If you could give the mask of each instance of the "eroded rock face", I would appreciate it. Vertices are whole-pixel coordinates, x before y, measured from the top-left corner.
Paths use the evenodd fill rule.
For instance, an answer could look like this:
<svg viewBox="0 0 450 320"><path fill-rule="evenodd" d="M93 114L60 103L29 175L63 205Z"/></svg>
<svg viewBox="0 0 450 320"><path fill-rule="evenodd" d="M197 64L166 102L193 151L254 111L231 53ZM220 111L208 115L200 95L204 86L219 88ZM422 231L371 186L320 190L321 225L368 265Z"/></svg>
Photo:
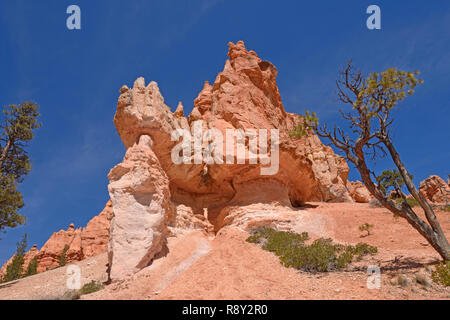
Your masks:
<svg viewBox="0 0 450 320"><path fill-rule="evenodd" d="M173 215L173 208L169 202L170 196L168 177L162 169L158 159L152 149L152 139L147 135L141 135L137 142L127 150L123 162L115 166L108 175L110 182L108 188L112 202L114 214L111 224L111 233L108 250L110 270L109 275L111 280L122 279L149 265L153 258L165 247L165 243L167 230L166 226L168 218Z"/></svg>
<svg viewBox="0 0 450 320"><path fill-rule="evenodd" d="M450 186L442 179L436 175L432 175L426 179L421 182L420 181L419 190L425 197L428 200L435 203L443 203L450 202Z"/></svg>
<svg viewBox="0 0 450 320"><path fill-rule="evenodd" d="M286 199L292 203L308 201L352 201L346 186L349 169L344 159L333 152L331 148L324 146L315 134L298 140L289 137L290 132L298 122L298 116L285 112L276 82L277 70L272 64L259 58L255 52L247 50L241 40L237 44L229 43L228 61L211 86L207 81L194 102L194 109L186 119L181 103L173 114L165 103L162 95L156 83L152 82L146 86L143 78L137 79L132 89L122 87L114 122L119 134L126 147L131 147L142 134L151 136L154 144L152 149L170 180L170 187L173 202L186 204L197 212L209 207L210 214L215 214L238 198L240 192L250 192L247 186L250 182L267 186L271 185L284 194ZM185 156L192 163L175 165L171 158L171 150L180 142L171 140L171 133L177 129L183 129L193 132L196 122L203 130L203 134L208 129L218 129L225 138L227 129L279 129L279 168L274 175L261 175L261 163L249 164L248 158L245 165L236 163L232 164L193 164L194 156ZM272 201L272 188L263 188L270 192L259 192L259 201ZM228 154L224 143L224 161Z"/></svg>
<svg viewBox="0 0 450 320"><path fill-rule="evenodd" d="M70 247L71 244L75 237L76 233L79 233L80 229L75 230L74 225L75 224L71 224L67 230L68 231L62 230L54 233L44 245L41 249L38 256L38 273L52 269L59 265L60 258L63 251L66 246ZM72 257L74 254L73 249L72 251Z"/></svg>
<svg viewBox="0 0 450 320"><path fill-rule="evenodd" d="M62 230L54 233L41 249L38 256L38 272L42 272L59 266L60 256L67 245L67 250L65 255L67 263L79 261L101 253L106 252L109 239L109 235L110 221L113 215L111 201L108 201L101 213L90 220L85 228L80 228L76 229L72 223L66 231Z"/></svg>
<svg viewBox="0 0 450 320"><path fill-rule="evenodd" d="M96 255L101 253L106 252L109 239L110 219L111 221L113 213L111 201L108 201L101 213L90 220L85 228L80 228L76 229L72 223L67 230L61 230L53 234L39 251L35 245L25 254L24 261L24 271L28 266L29 263L36 255L38 264L37 272L40 273L58 267L61 254L67 245L67 250L65 255L67 263L79 261ZM7 266L12 261L13 257L0 268L0 277L3 276Z"/></svg>
<svg viewBox="0 0 450 320"><path fill-rule="evenodd" d="M131 89L126 86L121 87L114 123L127 151L123 162L111 170L109 190L115 214L113 219L109 251L111 268L110 275L112 279L119 279L129 275L146 266L162 247L166 226L175 230L181 226L196 228L203 225L206 230L215 229L224 222L232 207L251 205L255 203L278 204L285 206L293 206L308 201L353 202L346 185L349 169L344 158L336 155L330 147L324 146L315 134L295 140L289 134L299 121L298 117L285 111L276 82L277 70L270 62L264 61L253 51L248 51L240 40L237 44L229 43L228 60L212 85L207 81L195 101L193 111L186 118L181 101L173 114L166 104L156 82L152 81L147 86L143 78L138 78ZM243 139L246 158L244 163L238 163L237 145L227 148L228 141L218 144L217 133L227 139L227 130L243 130L246 135L235 140ZM213 140L215 162L196 161L195 140L200 139L200 145L205 148ZM173 135L176 130L192 134L189 141ZM250 146L250 141L264 141L260 128L267 133L267 143ZM268 159L277 161L263 162L260 156L266 147ZM174 154L181 155L180 164L173 160ZM185 152L184 146L193 147L189 152ZM363 199L366 195L358 193L359 199ZM206 209L207 221L202 218ZM248 160L256 154L256 161ZM213 139L207 140L208 134L213 135ZM222 155L217 155L216 150L222 151ZM182 141L187 143L178 149Z"/></svg>

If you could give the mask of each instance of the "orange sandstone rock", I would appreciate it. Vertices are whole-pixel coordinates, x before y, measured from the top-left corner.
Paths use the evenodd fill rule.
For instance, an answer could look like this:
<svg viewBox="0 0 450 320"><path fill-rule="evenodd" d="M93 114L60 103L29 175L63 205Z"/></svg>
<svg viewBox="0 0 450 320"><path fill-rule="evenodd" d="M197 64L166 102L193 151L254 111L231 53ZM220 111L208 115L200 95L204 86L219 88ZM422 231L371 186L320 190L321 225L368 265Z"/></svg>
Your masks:
<svg viewBox="0 0 450 320"><path fill-rule="evenodd" d="M436 175L432 175L424 180L420 182L419 190L425 197L428 200L435 203L443 203L450 202L450 186L442 179Z"/></svg>
<svg viewBox="0 0 450 320"><path fill-rule="evenodd" d="M206 211L209 222L217 229L219 224L231 222L226 216L236 211L226 209L258 203L277 203L283 206L295 206L306 201L353 202L346 185L349 169L344 158L335 154L331 148L323 145L316 135L295 139L290 137L290 133L299 121L298 117L285 111L277 85L277 69L270 62L262 60L254 51L248 51L240 40L236 44L229 42L228 58L223 69L212 84L205 82L203 88L195 100L192 113L185 118L183 106L179 103L174 114L166 104L156 82L152 81L147 86L143 78L137 78L132 88L122 87L114 120L116 128L127 150L124 161L112 169L108 176L110 180L109 190L114 212L109 248L112 278L119 279L127 276L148 265L162 247L165 226L174 227L183 225L189 228L196 228L204 223L199 217ZM192 134L192 141L186 145L195 144L196 139L202 140L201 147L206 147L205 136L208 129L227 137L227 129L245 131L247 141L244 147L246 158L244 163L239 163L236 155L237 145L227 149L228 140L222 144L223 154L219 161L197 163L195 153L185 153L183 148L181 163L174 163L173 148L182 141L171 138L175 130L183 130ZM250 155L259 155L266 146L260 145L251 150L250 142L262 139L260 128L266 130L270 144L268 155L271 159L277 155L274 146L279 145L279 161L271 174L261 174L271 168L260 160L252 161ZM358 187L358 200L365 200L366 195ZM279 140L277 144L271 130L278 130ZM205 228L210 230L211 226L205 223Z"/></svg>

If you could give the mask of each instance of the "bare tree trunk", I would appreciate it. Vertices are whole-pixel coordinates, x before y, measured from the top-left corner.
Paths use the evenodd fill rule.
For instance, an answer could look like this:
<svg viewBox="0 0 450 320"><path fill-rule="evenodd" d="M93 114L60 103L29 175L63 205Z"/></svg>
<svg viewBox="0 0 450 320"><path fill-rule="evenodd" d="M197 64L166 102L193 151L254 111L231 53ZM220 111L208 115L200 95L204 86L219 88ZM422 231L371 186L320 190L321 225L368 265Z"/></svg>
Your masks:
<svg viewBox="0 0 450 320"><path fill-rule="evenodd" d="M430 225L432 233L428 233L427 239L434 248L440 253L444 260L450 260L450 246L446 237L437 219L433 209L425 198L417 189L412 181L393 144L387 139L383 141L387 148L394 162L403 178L408 189L412 196L417 200L424 211L426 218ZM408 209L412 211L408 204L409 209L405 206L401 207L405 210Z"/></svg>

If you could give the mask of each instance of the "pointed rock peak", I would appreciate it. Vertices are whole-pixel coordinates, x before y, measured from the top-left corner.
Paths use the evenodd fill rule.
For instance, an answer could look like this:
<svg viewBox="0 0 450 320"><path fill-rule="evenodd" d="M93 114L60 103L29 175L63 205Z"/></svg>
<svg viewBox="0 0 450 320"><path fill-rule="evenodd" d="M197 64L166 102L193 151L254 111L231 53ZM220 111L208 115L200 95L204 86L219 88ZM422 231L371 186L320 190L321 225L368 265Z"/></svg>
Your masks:
<svg viewBox="0 0 450 320"><path fill-rule="evenodd" d="M129 91L129 88L125 85L124 85L120 88L119 92L120 90L120 93L124 93Z"/></svg>
<svg viewBox="0 0 450 320"><path fill-rule="evenodd" d="M134 83L133 88L145 88L145 79L142 77L140 77L136 79Z"/></svg>
<svg viewBox="0 0 450 320"><path fill-rule="evenodd" d="M231 42L230 41L228 45L229 47L228 56L232 61L238 57L245 56L249 55L250 53L247 50L242 39L235 44ZM254 51L250 51L252 52L251 54L257 56L255 52Z"/></svg>
<svg viewBox="0 0 450 320"><path fill-rule="evenodd" d="M201 96L204 96L206 93L206 95L210 95L212 88L212 87L207 80L206 82L205 80L203 88L199 94L196 100Z"/></svg>
<svg viewBox="0 0 450 320"><path fill-rule="evenodd" d="M204 83L203 90L206 90L211 88L211 86L209 82L210 81L205 81Z"/></svg>
<svg viewBox="0 0 450 320"><path fill-rule="evenodd" d="M37 248L37 244L34 244L32 248Z"/></svg>
<svg viewBox="0 0 450 320"><path fill-rule="evenodd" d="M73 230L75 226L72 222L69 226L69 230Z"/></svg>
<svg viewBox="0 0 450 320"><path fill-rule="evenodd" d="M184 117L184 110L181 100L178 104L178 105L175 112L174 111L174 116L179 117Z"/></svg>
<svg viewBox="0 0 450 320"><path fill-rule="evenodd" d="M155 90L155 89L159 91L159 88L157 82L153 81L152 81L147 85L147 88L154 90Z"/></svg>

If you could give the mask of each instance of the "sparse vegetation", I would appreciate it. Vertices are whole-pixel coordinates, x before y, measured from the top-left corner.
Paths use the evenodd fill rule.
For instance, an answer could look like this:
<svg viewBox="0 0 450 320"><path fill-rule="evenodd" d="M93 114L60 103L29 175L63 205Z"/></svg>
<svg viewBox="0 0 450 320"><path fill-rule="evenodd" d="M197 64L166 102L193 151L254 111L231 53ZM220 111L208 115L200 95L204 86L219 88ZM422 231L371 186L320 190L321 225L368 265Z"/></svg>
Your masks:
<svg viewBox="0 0 450 320"><path fill-rule="evenodd" d="M37 261L37 256L36 256L29 262L25 276L29 276L33 275L37 273L38 262Z"/></svg>
<svg viewBox="0 0 450 320"><path fill-rule="evenodd" d="M62 296L55 298L58 300L78 300L83 295L93 293L98 291L104 288L104 285L97 281L93 280L85 284L78 290L67 290Z"/></svg>
<svg viewBox="0 0 450 320"><path fill-rule="evenodd" d="M19 279L19 278L23 277L23 268L25 252L27 245L27 234L25 233L21 241L16 244L17 246L16 252L11 263L6 267L6 273L0 282L7 282Z"/></svg>
<svg viewBox="0 0 450 320"><path fill-rule="evenodd" d="M370 234L370 229L374 227L374 226L366 222L367 223L363 223L365 224L359 226L359 230L362 232L367 231L367 235L365 236L369 236Z"/></svg>
<svg viewBox="0 0 450 320"><path fill-rule="evenodd" d="M436 268L432 273L432 278L434 282L441 284L445 286L450 286L450 261L446 261L445 263L443 262L436 266Z"/></svg>
<svg viewBox="0 0 450 320"><path fill-rule="evenodd" d="M62 267L60 266L65 266L67 262L66 259L66 252L68 251L69 247L68 245L65 245L60 255L59 262L59 266Z"/></svg>
<svg viewBox="0 0 450 320"><path fill-rule="evenodd" d="M290 267L309 272L325 272L343 269L355 259L360 261L365 255L377 253L377 248L363 243L359 243L355 246L336 244L333 243L332 239L327 239L321 238L314 241L311 245L304 244L309 238L307 231L300 234L288 231L278 231L268 227L253 230L251 236L247 238L248 242L261 245L264 250L268 250L279 256L281 262L285 267Z"/></svg>
<svg viewBox="0 0 450 320"><path fill-rule="evenodd" d="M419 202L416 199L412 198L406 198L406 200L407 204L411 207L415 207L419 206ZM401 205L402 204L404 200L401 198L397 198L396 197L395 202Z"/></svg>
<svg viewBox="0 0 450 320"><path fill-rule="evenodd" d="M417 85L423 83L423 79L418 79L419 71L411 72L390 68L380 73L373 72L365 77L359 69L354 68L351 61L343 69L337 82L337 94L339 101L350 107L348 112L340 111L341 115L349 124L348 132L336 126L330 130L325 123L319 127L319 119L316 114L305 111L305 115L299 115L299 122L292 132L292 136L300 138L313 132L320 137L325 138L345 155L346 159L356 167L366 188L382 205L396 215L407 220L409 224L417 230L440 255L444 261L450 260L450 245L438 220L431 205L419 191L412 181L412 175L408 172L393 143L391 131L394 120L393 112L406 97L412 95ZM387 195L387 187L393 187L403 199L401 188L403 184L424 211L425 220L418 216L406 200L399 204ZM374 160L389 154L397 169L383 172L378 178L371 168L369 159Z"/></svg>
<svg viewBox="0 0 450 320"><path fill-rule="evenodd" d="M80 294L81 295L88 294L99 291L99 290L103 289L104 286L100 283L93 280L91 282L87 283L79 290Z"/></svg>
<svg viewBox="0 0 450 320"><path fill-rule="evenodd" d="M394 198L396 199L404 197L401 189L405 184L404 180L401 175L399 171L394 169L395 170L386 170L381 173L376 179L380 191L387 195L392 188L394 192ZM413 175L409 174L409 178L413 180Z"/></svg>

